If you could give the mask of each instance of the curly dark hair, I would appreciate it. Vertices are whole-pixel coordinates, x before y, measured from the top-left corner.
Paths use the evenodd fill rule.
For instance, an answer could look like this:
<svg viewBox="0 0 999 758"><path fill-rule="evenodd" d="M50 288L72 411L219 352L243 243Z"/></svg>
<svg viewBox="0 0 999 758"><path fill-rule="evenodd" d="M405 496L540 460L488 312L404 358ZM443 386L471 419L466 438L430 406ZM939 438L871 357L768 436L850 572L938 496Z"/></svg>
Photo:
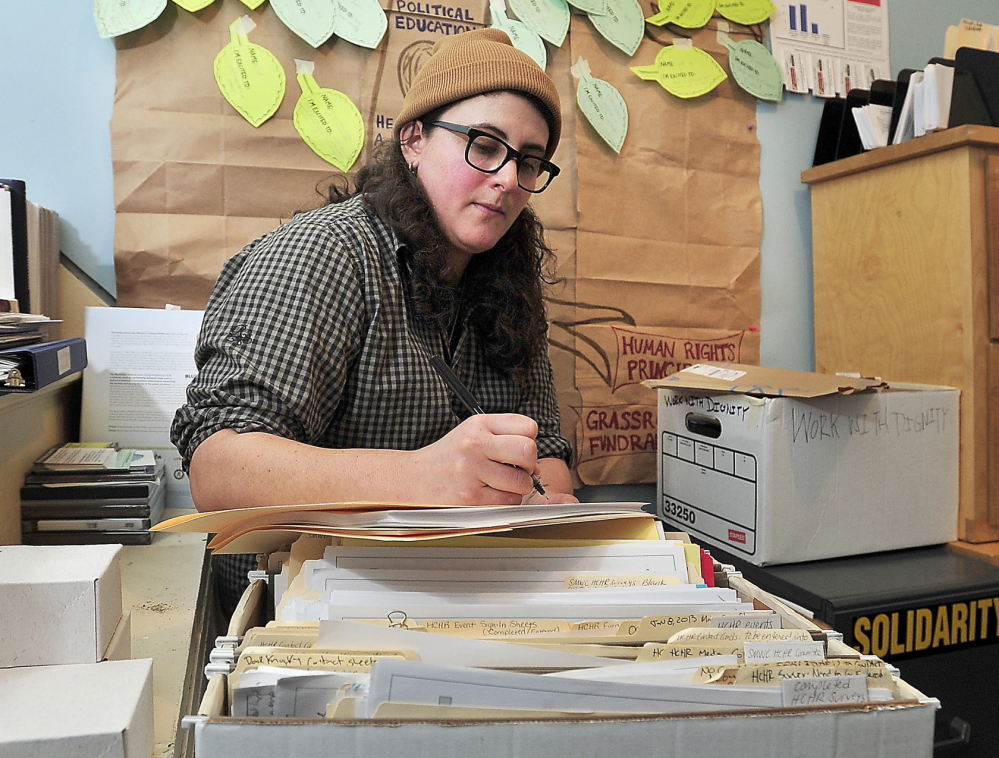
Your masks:
<svg viewBox="0 0 999 758"><path fill-rule="evenodd" d="M493 249L472 257L459 283L447 281L447 241L436 220L431 204L406 164L398 139L377 146L369 163L358 172L353 193L345 179L330 185L326 192L328 203L339 203L359 194L405 243L402 269L406 272L410 304L416 316L438 326L446 335L463 307L467 310L468 324L479 334L489 364L522 385L533 358L546 345L547 325L543 287L558 282L554 275L555 255L545 242L542 223L528 205Z"/></svg>

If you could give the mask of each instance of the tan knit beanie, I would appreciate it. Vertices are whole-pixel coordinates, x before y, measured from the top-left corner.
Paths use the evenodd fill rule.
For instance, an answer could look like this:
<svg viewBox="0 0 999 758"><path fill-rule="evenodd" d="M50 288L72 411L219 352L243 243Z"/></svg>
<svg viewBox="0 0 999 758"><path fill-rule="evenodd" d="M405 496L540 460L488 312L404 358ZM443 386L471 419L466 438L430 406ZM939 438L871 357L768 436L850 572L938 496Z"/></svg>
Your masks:
<svg viewBox="0 0 999 758"><path fill-rule="evenodd" d="M435 44L430 57L414 78L395 123L394 131L397 137L402 126L440 107L471 97L499 90L507 90L525 92L539 99L550 114L550 133L545 156L550 159L560 139L561 121L559 97L554 83L532 58L514 47L505 33L495 28L484 28L441 39Z"/></svg>

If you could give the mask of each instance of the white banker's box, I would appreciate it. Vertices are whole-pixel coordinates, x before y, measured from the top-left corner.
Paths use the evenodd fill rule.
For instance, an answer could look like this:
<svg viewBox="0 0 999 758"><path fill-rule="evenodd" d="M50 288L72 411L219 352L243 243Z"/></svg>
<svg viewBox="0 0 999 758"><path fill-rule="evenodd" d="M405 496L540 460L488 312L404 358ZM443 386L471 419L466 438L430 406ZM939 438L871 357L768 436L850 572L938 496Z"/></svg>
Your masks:
<svg viewBox="0 0 999 758"><path fill-rule="evenodd" d="M12 546L0 546L0 667L30 666L60 664L95 663L103 658L122 615L122 597L119 553L121 545Z"/></svg>
<svg viewBox="0 0 999 758"><path fill-rule="evenodd" d="M712 544L757 565L798 562L947 542L957 538L959 391L948 387L892 384L888 389L879 381L748 366L702 364L646 385L658 389L658 464L657 513L668 523L679 525L696 540Z"/></svg>

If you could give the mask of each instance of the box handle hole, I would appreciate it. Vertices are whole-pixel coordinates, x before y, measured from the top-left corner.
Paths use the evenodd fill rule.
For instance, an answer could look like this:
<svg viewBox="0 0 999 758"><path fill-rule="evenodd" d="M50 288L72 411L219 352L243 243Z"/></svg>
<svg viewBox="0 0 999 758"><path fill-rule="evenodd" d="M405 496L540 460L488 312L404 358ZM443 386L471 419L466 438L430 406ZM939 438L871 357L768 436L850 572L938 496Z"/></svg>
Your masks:
<svg viewBox="0 0 999 758"><path fill-rule="evenodd" d="M703 414L691 412L686 415L685 420L685 425L689 432L714 439L720 438L722 429L720 421L716 418Z"/></svg>

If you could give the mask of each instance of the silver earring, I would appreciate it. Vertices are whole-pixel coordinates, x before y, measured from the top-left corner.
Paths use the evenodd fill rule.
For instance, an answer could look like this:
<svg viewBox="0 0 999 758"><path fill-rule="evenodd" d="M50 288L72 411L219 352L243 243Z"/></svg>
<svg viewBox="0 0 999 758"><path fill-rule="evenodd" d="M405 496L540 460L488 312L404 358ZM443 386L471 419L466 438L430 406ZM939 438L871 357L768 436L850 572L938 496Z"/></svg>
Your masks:
<svg viewBox="0 0 999 758"><path fill-rule="evenodd" d="M415 163L408 164L408 168L410 172L413 176L417 176L418 170L418 168Z"/></svg>

